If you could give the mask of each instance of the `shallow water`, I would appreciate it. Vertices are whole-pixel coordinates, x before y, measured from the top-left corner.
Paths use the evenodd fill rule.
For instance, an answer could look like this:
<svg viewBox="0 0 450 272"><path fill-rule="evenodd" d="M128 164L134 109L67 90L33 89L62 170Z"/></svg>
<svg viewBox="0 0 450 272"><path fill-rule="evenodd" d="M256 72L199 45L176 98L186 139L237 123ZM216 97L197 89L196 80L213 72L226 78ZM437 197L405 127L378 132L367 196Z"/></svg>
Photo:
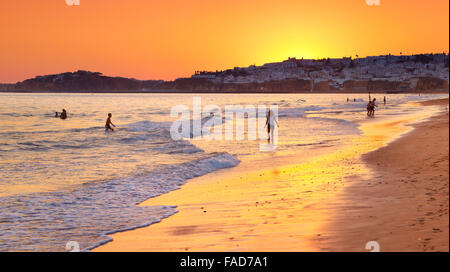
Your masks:
<svg viewBox="0 0 450 272"><path fill-rule="evenodd" d="M134 205L149 198L174 190L191 178L236 165L241 161L254 159L268 154L259 151L260 143L266 143L266 139L248 140L205 140L197 135L188 134L178 142L171 138L170 127L177 118L169 116L171 108L176 105L185 105L191 109L194 95L186 94L0 94L0 251L63 251L68 240L80 242L80 247L86 249L108 240L105 234L150 224L177 212L175 207L143 207ZM344 145L351 137L360 137L357 122L367 119L364 111L368 95L351 95L351 102L346 102L348 95L290 94L277 95L271 94L201 94L202 106L215 104L223 110L226 105L277 105L280 126L276 153L300 152L313 154L317 148ZM377 108L377 116L390 116L421 109L408 106L405 102L444 97L449 95L387 95L388 103ZM114 115L112 121L119 127L115 133L105 133L104 125L108 111ZM53 117L55 112L67 109L69 118L65 120ZM250 114L246 120L236 120L235 123L248 122L257 117ZM234 121L224 118L223 124ZM372 95L381 101L382 95Z"/></svg>

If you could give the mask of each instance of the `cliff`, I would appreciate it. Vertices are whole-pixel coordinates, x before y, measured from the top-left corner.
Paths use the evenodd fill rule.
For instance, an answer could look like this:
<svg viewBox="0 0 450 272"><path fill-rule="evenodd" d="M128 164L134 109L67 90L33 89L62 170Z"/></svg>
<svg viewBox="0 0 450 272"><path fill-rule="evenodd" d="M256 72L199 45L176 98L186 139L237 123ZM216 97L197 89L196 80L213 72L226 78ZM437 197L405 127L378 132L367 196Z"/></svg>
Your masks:
<svg viewBox="0 0 450 272"><path fill-rule="evenodd" d="M419 77L417 78L411 78L401 81L375 80L349 80L344 82L343 87L343 92L359 92L357 91L366 92L418 92L422 91L439 92L449 92L449 86L447 81L439 78L429 77Z"/></svg>

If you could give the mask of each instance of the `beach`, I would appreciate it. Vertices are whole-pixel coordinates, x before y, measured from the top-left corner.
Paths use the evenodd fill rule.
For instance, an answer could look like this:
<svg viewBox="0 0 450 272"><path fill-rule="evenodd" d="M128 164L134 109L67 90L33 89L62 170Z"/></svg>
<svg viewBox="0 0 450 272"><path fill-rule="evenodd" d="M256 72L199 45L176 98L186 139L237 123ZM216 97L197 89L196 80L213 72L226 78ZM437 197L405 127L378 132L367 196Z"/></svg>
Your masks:
<svg viewBox="0 0 450 272"><path fill-rule="evenodd" d="M94 251L367 251L365 247L368 241L378 242L381 251L448 251L448 149L448 99L424 102L418 107L433 108L433 117L428 119L431 111L361 122L360 126L363 136L338 149L329 148L326 152L317 152L314 157L297 154L288 154L280 156L266 156L255 161L243 162L232 169L223 169L190 180L179 189L147 200L138 205L145 206L176 205L178 212L156 224L111 235L113 241L94 249Z"/></svg>
<svg viewBox="0 0 450 272"><path fill-rule="evenodd" d="M407 252L449 252L449 96L450 92L449 1L387 1L381 0L336 1L326 0L168 1L45 0L41 1L2 1L2 39L0 50L0 252L143 252L151 266L193 270L256 267L272 271L297 264L301 253L331 253L336 259L328 263L334 267L342 255L332 253Z"/></svg>
<svg viewBox="0 0 450 272"><path fill-rule="evenodd" d="M412 129L411 124L420 122L442 111L439 105L421 106L420 102L449 97L441 94L371 94L381 102L386 95L387 103L379 103L375 118L369 118L365 113L367 94L356 94L351 99L345 94L199 94L12 94L0 93L0 99L0 215L6 219L0 222L0 251L63 251L68 241L76 241L82 250L90 250L111 241L113 233L131 234L134 230L150 226L150 231L161 227L161 233L167 232L166 224L180 220L174 227L191 231L196 242L201 236L201 229L214 234L207 245L184 241L188 236L168 237L175 243L159 250L260 250L256 239L270 233L267 250L316 251L329 247L311 239L318 237L325 241L327 231L322 230L340 215L341 192L357 181L376 177L372 168L361 159L362 155L378 149ZM175 106L193 107L194 101L201 101L204 108L214 105L220 107L222 136L236 134L236 139L222 138L211 140L208 133L185 130L181 140L173 139L171 129L180 119L170 113ZM258 131L258 139L250 139L251 123L265 122L260 114L237 111L234 118L227 117L227 107L268 107L278 107L278 142L275 151L261 151L261 144L267 144L266 131ZM117 128L114 133L105 133L105 121L108 113L112 113L112 119ZM68 111L68 120L53 117L62 107ZM205 125L211 114L205 112L201 118L191 115L189 122L200 119ZM232 245L222 241L246 241ZM16 231L15 225L20 225L22 231ZM166 242L151 242L160 246ZM288 236L290 240L280 244ZM342 202L350 207L353 203Z"/></svg>
<svg viewBox="0 0 450 272"><path fill-rule="evenodd" d="M318 241L324 246L323 250L357 251L362 241L378 241L381 251L449 251L449 218L448 214L449 206L449 127L448 111L433 117L429 120L415 125L413 131L386 146L364 155L363 160L374 173L372 177L360 180L352 184L340 197L347 200L355 205L341 207L342 211L337 217L332 224L327 227L331 230L329 236L334 238L327 241ZM448 99L425 101L422 105L440 105L447 107Z"/></svg>

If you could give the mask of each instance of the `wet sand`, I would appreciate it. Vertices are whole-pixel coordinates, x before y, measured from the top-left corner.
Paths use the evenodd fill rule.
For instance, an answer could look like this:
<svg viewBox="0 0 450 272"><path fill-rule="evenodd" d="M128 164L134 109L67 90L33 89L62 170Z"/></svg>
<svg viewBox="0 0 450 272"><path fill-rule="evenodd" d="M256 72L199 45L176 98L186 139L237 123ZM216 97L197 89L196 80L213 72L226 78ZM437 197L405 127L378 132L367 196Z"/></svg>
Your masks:
<svg viewBox="0 0 450 272"><path fill-rule="evenodd" d="M440 105L446 107L443 114L436 116L425 122L415 125L415 129L403 137L381 148L362 156L363 160L373 172L372 177L356 181L341 194L340 198L354 204L347 207L343 207L331 224L326 227L330 239L317 243L322 245L322 250L359 251L361 245L366 241L377 241L381 251L449 251L449 128L448 99L425 101L422 105Z"/></svg>
<svg viewBox="0 0 450 272"><path fill-rule="evenodd" d="M96 251L365 251L366 242L374 240L379 243L382 251L413 251L436 250L448 251L448 112L421 124L414 130L406 124L419 120L427 115L410 115L387 120L371 120L360 125L365 137L359 137L342 150L320 152L313 158L305 159L300 156L268 156L265 160L249 163L244 162L232 169L226 169L191 180L180 189L146 201L139 205L178 205L178 213L151 226L112 235L113 241L93 250ZM447 99L437 103L444 105L449 104ZM407 132L405 136L392 141ZM428 102L435 106L436 102Z"/></svg>

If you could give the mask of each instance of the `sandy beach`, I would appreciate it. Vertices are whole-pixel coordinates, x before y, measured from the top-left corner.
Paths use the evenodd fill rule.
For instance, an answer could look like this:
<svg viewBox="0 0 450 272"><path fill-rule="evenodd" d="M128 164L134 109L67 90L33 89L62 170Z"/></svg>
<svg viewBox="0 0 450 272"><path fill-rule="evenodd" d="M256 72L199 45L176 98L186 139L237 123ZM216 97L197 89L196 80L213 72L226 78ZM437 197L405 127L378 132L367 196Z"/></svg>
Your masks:
<svg viewBox="0 0 450 272"><path fill-rule="evenodd" d="M377 241L381 251L448 251L449 230L448 219L449 194L448 189L449 174L448 169L448 99L426 102L421 105L431 110L420 114L399 116L382 120L372 119L360 125L363 135L341 149L320 151L313 157L304 158L300 155L270 156L255 162L244 162L234 168L222 170L190 180L178 190L147 200L139 205L177 205L178 213L151 226L112 235L113 241L95 249L94 251L366 251L365 246L368 241ZM426 120L431 111L440 113Z"/></svg>
<svg viewBox="0 0 450 272"><path fill-rule="evenodd" d="M323 241L316 239L323 246L322 250L359 251L358 246L365 241L378 241L381 251L449 251L449 168L449 122L448 109L443 113L438 115L425 122L414 125L415 129L406 135L384 147L363 155L362 159L373 173L370 177L353 182L339 197L355 205L341 207L341 212L337 213L334 222L327 226L329 240ZM420 104L427 106L436 105L447 107L448 99L428 101Z"/></svg>

